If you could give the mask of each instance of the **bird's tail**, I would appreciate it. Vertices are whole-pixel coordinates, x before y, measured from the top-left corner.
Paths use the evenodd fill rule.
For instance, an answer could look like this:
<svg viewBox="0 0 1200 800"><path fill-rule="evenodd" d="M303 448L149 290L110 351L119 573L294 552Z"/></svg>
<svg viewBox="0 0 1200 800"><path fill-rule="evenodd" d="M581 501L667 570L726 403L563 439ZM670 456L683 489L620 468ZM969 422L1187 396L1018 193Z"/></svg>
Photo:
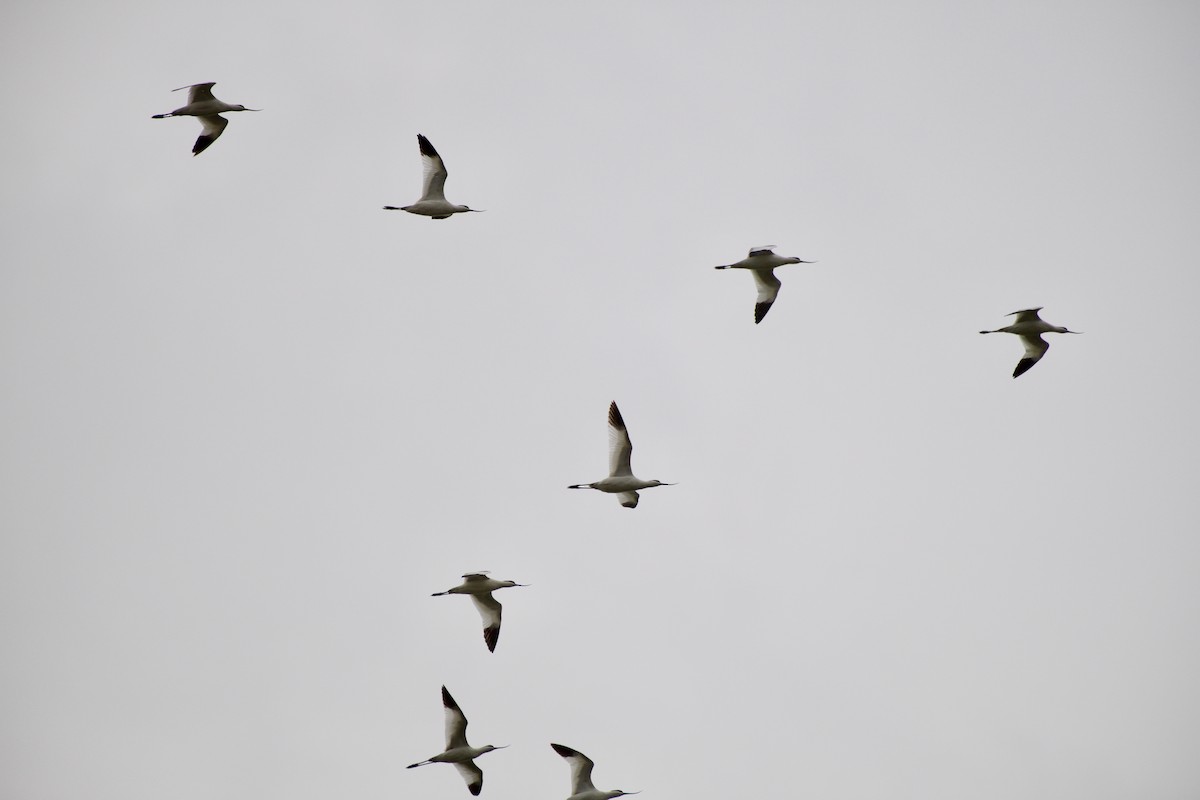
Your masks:
<svg viewBox="0 0 1200 800"><path fill-rule="evenodd" d="M577 485L571 485L566 488L574 489L593 488L592 484L579 484Z"/></svg>
<svg viewBox="0 0 1200 800"><path fill-rule="evenodd" d="M161 114L152 115L151 119L155 119L168 118L174 115L170 113L165 113Z"/></svg>
<svg viewBox="0 0 1200 800"><path fill-rule="evenodd" d="M719 270L728 269L732 266L730 265L722 265L714 267L714 268Z"/></svg>
<svg viewBox="0 0 1200 800"><path fill-rule="evenodd" d="M407 766L406 768L413 768L428 764L433 763L432 760L426 760L426 761L415 763Z"/></svg>

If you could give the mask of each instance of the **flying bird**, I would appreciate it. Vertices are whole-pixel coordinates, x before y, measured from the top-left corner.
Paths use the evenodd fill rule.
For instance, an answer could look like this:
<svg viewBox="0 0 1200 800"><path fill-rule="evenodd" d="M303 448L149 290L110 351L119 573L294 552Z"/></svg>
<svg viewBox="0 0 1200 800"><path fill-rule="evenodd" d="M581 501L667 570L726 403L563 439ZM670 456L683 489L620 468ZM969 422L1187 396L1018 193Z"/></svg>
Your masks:
<svg viewBox="0 0 1200 800"><path fill-rule="evenodd" d="M755 324L760 323L776 299L782 283L774 274L774 268L783 265L802 263L817 263L812 261L806 261L793 257L784 257L776 255L772 249L774 245L751 248L747 258L732 264L718 266L714 269L747 269L752 271L758 288L758 293L755 309Z"/></svg>
<svg viewBox="0 0 1200 800"><path fill-rule="evenodd" d="M449 203L444 196L444 187L448 174L447 170L442 159L428 139L419 133L418 140L424 168L424 179L422 196L416 203L403 207L384 206L384 210L402 210L410 213L432 217L434 219L445 219L456 213L482 211L465 206Z"/></svg>
<svg viewBox="0 0 1200 800"><path fill-rule="evenodd" d="M444 685L441 690L445 714L446 750L424 761L408 765L409 769L432 763L453 763L465 780L472 795L478 796L482 790L483 772L474 764L474 759L481 755L507 746L486 745L479 748L470 747L466 738L467 719Z"/></svg>
<svg viewBox="0 0 1200 800"><path fill-rule="evenodd" d="M644 481L633 475L630 464L632 446L626 426L615 401L610 404L608 415L610 462L610 476L593 483L573 485L567 488L582 489L589 488L609 493L616 493L622 506L628 508L635 508L640 500L637 490L659 486L674 485L656 480Z"/></svg>
<svg viewBox="0 0 1200 800"><path fill-rule="evenodd" d="M1010 333L1019 336L1025 349L1025 355L1018 363L1013 373L1014 379L1028 371L1042 358L1049 348L1049 343L1042 338L1043 333L1053 332L1057 333L1078 334L1082 332L1068 330L1067 328L1051 325L1040 318L1038 312L1044 307L1038 307L1014 312L1006 316L1016 316L1016 320L1013 324L994 330L981 330L981 334L1000 332Z"/></svg>
<svg viewBox="0 0 1200 800"><path fill-rule="evenodd" d="M489 651L494 652L500 632L502 605L492 597L492 592L498 589L525 586L511 581L500 581L488 578L486 572L463 574L464 582L460 585L439 593L435 593L431 596L441 596L451 594L466 594L470 595L483 620L484 627L483 636Z"/></svg>
<svg viewBox="0 0 1200 800"><path fill-rule="evenodd" d="M173 111L164 114L152 115L153 120L178 116L195 116L204 128L193 146L193 156L199 155L221 136L229 122L220 113L239 111L261 111L240 105L231 105L216 99L212 93L213 81L179 88L172 91L189 89L188 104Z"/></svg>
<svg viewBox="0 0 1200 800"><path fill-rule="evenodd" d="M640 793L617 790L602 791L595 788L591 778L594 762L580 752L560 744L551 743L551 747L568 762L571 769L571 794L568 800L602 800Z"/></svg>

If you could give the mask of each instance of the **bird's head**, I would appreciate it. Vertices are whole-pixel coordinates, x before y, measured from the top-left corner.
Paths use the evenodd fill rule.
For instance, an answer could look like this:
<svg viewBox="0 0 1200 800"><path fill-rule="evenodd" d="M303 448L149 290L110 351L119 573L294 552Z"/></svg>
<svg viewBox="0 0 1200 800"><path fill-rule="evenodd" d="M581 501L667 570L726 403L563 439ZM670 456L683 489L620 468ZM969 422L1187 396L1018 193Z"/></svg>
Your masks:
<svg viewBox="0 0 1200 800"><path fill-rule="evenodd" d="M250 111L255 112L263 110L261 109L256 109L248 108L243 105L238 105L232 110L241 111Z"/></svg>
<svg viewBox="0 0 1200 800"><path fill-rule="evenodd" d="M503 746L485 745L482 749L482 753L487 753L495 750L508 748L510 746Z"/></svg>
<svg viewBox="0 0 1200 800"><path fill-rule="evenodd" d="M655 479L651 481L651 486L664 486L675 485L677 484L664 482Z"/></svg>

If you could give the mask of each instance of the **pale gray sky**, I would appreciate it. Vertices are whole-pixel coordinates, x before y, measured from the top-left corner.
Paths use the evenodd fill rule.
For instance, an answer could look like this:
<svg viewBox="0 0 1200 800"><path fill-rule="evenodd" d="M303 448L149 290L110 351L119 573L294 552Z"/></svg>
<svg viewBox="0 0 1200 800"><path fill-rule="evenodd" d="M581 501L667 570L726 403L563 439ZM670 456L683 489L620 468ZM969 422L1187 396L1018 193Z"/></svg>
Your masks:
<svg viewBox="0 0 1200 800"><path fill-rule="evenodd" d="M551 740L591 755L598 786L645 790L645 799L752 797L1192 800L1200 794L1200 632L1196 296L1200 186L1199 9L1192 3L340 3L215 2L204 5L11 2L0 17L4 180L0 186L0 636L0 795L26 800L469 798L451 767L403 768L441 750L443 682L468 714L472 743L513 746L480 759L488 800L566 797L569 775ZM605 474L605 408L616 399L632 432L635 472L680 485L646 491L634 512L607 496L564 488ZM419 195L418 131L430 137L449 165L448 198L488 212L439 221L379 210ZM149 118L182 104L175 87L209 80L221 100L266 110L232 115L224 137L192 159L195 120ZM712 270L763 243L819 264L781 268L782 294L763 324L754 326L751 276ZM1015 382L1018 340L975 333L1030 305L1085 336L1053 336L1047 358ZM533 586L501 592L506 625L490 655L469 599L430 596L476 568Z"/></svg>

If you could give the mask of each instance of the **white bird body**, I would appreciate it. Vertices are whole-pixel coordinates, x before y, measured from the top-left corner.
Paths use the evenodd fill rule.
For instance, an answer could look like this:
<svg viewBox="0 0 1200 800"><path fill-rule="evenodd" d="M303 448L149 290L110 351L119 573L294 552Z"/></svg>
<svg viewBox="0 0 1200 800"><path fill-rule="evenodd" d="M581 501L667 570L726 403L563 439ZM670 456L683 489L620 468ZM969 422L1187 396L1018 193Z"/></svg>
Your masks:
<svg viewBox="0 0 1200 800"><path fill-rule="evenodd" d="M628 508L636 507L639 500L638 490L660 486L673 485L656 480L643 480L633 475L631 468L631 460L632 444L626 427L615 401L610 404L608 417L610 448L610 475L598 481L586 484L571 485L567 488L578 489L589 488L608 493L618 494L621 505Z"/></svg>
<svg viewBox="0 0 1200 800"><path fill-rule="evenodd" d="M714 269L747 269L752 271L758 288L758 293L755 309L755 324L760 323L777 298L781 283L774 273L774 268L785 265L801 263L815 263L797 258L780 256L774 253L771 245L751 249L747 257L736 263L718 266Z"/></svg>
<svg viewBox="0 0 1200 800"><path fill-rule="evenodd" d="M606 800L627 795L637 794L640 792L628 792L620 790L600 790L595 787L590 777L595 763L583 754L571 748L558 744L551 743L551 747L568 762L571 770L571 796L566 800Z"/></svg>
<svg viewBox="0 0 1200 800"><path fill-rule="evenodd" d="M502 608L501 604L492 597L492 592L499 589L525 586L511 581L501 581L489 578L485 572L463 574L464 583L443 592L435 593L431 596L441 596L451 594L461 594L470 595L484 623L484 639L490 652L494 652L500 631Z"/></svg>
<svg viewBox="0 0 1200 800"><path fill-rule="evenodd" d="M1009 333L1019 336L1025 349L1025 355L1018 363L1013 373L1014 379L1027 371L1042 358L1049 348L1049 343L1042 338L1042 334L1052 332L1070 334L1077 334L1082 332L1071 331L1064 327L1051 325L1040 318L1038 314L1042 307L1014 311L1006 316L1016 316L1016 320L1013 324L994 330L983 330L978 333L985 334L999 332Z"/></svg>
<svg viewBox="0 0 1200 800"><path fill-rule="evenodd" d="M423 192L421 198L415 203L404 207L384 206L384 210L400 210L437 219L445 219L456 213L474 212L478 210L448 202L444 194L444 187L448 174L443 160L426 137L418 133L418 141L424 169Z"/></svg>
<svg viewBox="0 0 1200 800"><path fill-rule="evenodd" d="M193 156L198 155L210 146L223 133L229 121L218 115L221 113L239 111L260 111L240 105L231 105L219 100L214 97L211 90L215 83L209 82L180 88L172 91L189 90L189 101L187 105L165 114L152 115L152 118L157 119L179 116L194 116L201 122L203 130L193 146Z"/></svg>
<svg viewBox="0 0 1200 800"><path fill-rule="evenodd" d="M474 759L481 755L503 747L488 745L478 748L472 747L467 743L466 734L467 721L463 713L444 685L442 694L445 716L446 747L443 752L424 761L408 765L409 769L432 763L453 763L467 783L471 794L477 796L481 793L483 776L481 771L474 763Z"/></svg>

